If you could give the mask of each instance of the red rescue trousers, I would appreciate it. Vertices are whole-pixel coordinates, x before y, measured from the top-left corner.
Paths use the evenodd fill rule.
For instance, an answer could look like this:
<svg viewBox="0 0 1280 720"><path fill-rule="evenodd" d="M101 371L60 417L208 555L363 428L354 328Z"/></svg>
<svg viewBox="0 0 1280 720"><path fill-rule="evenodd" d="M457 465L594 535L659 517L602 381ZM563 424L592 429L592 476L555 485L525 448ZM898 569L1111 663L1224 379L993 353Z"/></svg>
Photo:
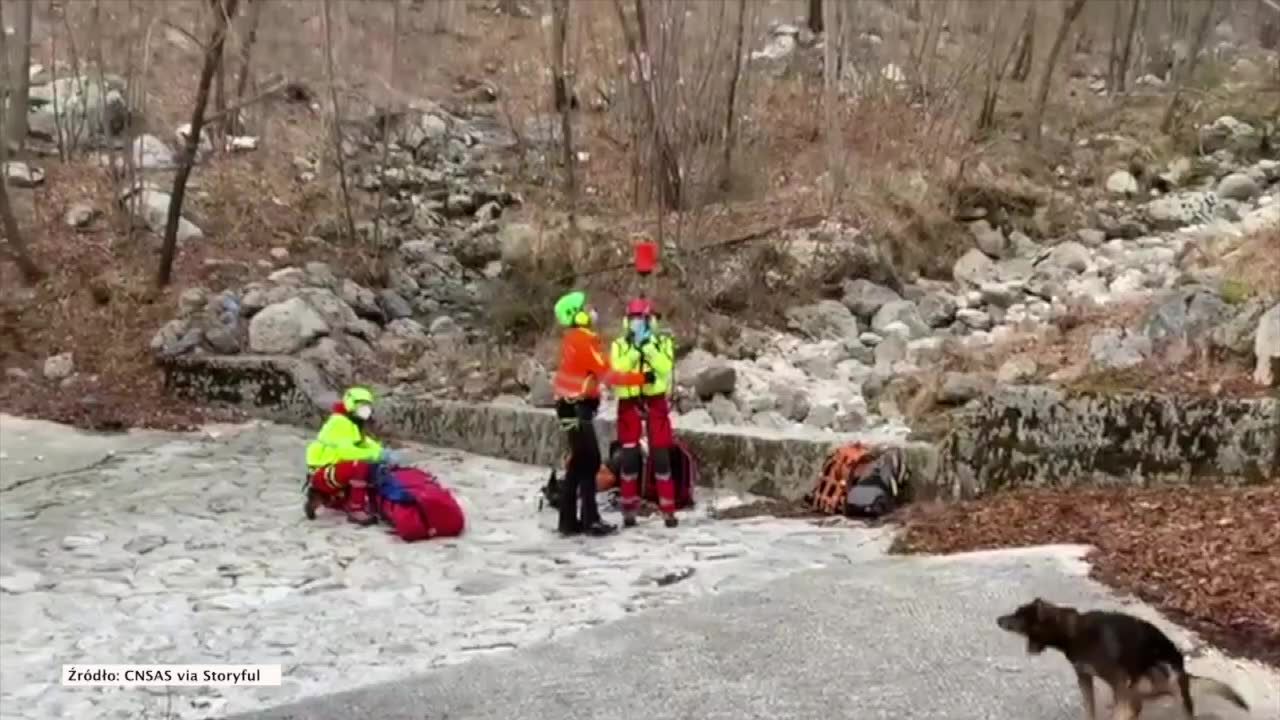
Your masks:
<svg viewBox="0 0 1280 720"><path fill-rule="evenodd" d="M361 461L345 461L318 468L311 475L311 487L321 495L327 507L346 510L352 512L367 511L368 497L367 490L371 465Z"/></svg>
<svg viewBox="0 0 1280 720"><path fill-rule="evenodd" d="M654 477L660 511L665 514L674 513L676 508L674 484L670 474L669 453L674 441L668 400L665 395L619 399L616 425L618 442L625 449L637 446L647 424L649 452L649 463L654 469ZM639 505L639 478L634 474L629 474L625 466L620 479L621 504L624 511L634 511ZM665 462L658 464L654 462L660 450Z"/></svg>

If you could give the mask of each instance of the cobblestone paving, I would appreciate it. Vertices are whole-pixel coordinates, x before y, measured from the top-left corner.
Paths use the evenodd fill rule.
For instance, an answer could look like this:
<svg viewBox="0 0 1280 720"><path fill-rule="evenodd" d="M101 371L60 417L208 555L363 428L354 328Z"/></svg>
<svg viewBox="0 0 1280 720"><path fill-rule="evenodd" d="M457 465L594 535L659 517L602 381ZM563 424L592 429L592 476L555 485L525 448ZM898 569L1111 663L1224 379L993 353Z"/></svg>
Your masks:
<svg viewBox="0 0 1280 720"><path fill-rule="evenodd" d="M678 530L666 530L656 518L609 539L560 539L553 532L553 511L537 512L537 491L548 471L441 449L409 448L409 460L436 473L457 492L468 513L470 532L458 540L406 544L379 528L355 528L333 512L308 523L301 513L299 464L307 436L297 429L267 424L215 428L200 434L134 434L113 440L4 416L0 493L0 719L58 718L206 718L369 685L549 640L615 620L638 610L728 590L751 588L797 571L879 557L890 539L884 531L820 526L801 521L708 519L699 509L685 515ZM283 664L283 687L106 689L61 687L58 676L63 663Z"/></svg>

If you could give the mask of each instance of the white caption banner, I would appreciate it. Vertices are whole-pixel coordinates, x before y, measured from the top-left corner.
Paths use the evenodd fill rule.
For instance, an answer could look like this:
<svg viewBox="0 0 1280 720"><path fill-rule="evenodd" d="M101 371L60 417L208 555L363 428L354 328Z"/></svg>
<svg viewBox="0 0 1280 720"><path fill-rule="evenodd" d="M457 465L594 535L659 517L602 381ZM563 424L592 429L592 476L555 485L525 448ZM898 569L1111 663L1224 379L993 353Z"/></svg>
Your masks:
<svg viewBox="0 0 1280 720"><path fill-rule="evenodd" d="M279 686L283 683L281 665L143 665L121 664L62 665L62 686L102 686L125 687L160 686Z"/></svg>

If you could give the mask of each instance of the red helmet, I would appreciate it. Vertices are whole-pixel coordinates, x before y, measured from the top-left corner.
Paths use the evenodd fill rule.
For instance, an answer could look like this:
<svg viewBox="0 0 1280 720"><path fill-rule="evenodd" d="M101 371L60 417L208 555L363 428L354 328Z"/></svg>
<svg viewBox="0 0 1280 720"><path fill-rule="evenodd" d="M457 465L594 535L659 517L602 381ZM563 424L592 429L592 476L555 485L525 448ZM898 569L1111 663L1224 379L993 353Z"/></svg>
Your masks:
<svg viewBox="0 0 1280 720"><path fill-rule="evenodd" d="M653 307L650 301L644 298L637 298L630 301L625 309L628 316L648 316L653 314Z"/></svg>

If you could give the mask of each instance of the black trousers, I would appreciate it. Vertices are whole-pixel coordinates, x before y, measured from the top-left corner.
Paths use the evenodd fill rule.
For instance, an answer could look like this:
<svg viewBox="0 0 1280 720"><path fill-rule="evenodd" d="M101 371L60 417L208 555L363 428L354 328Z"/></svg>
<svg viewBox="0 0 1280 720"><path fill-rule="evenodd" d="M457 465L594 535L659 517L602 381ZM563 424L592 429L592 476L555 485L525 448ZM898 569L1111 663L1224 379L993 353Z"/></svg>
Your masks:
<svg viewBox="0 0 1280 720"><path fill-rule="evenodd" d="M600 450L593 422L599 408L599 399L573 401L559 400L556 407L557 415L569 441L570 455L564 481L560 486L559 511L559 526L561 531L569 531L582 527L589 527L601 520L596 500L596 478L601 462ZM576 512L581 502L581 513Z"/></svg>

